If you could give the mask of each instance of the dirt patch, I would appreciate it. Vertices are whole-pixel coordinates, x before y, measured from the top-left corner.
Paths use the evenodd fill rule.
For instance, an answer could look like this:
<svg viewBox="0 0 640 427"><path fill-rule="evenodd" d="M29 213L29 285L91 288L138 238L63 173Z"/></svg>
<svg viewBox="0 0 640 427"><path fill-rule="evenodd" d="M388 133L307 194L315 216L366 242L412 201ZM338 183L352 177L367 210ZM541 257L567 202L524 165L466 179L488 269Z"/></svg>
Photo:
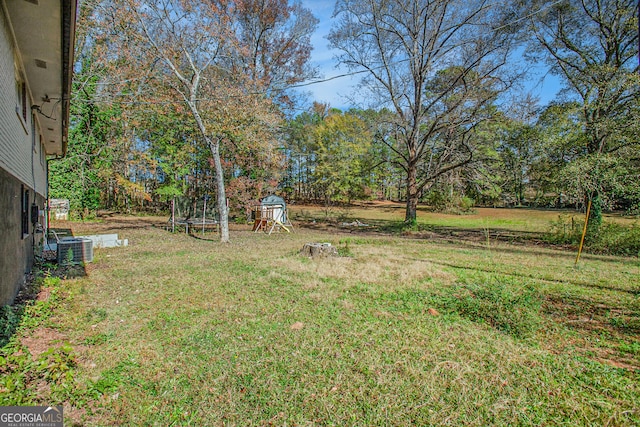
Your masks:
<svg viewBox="0 0 640 427"><path fill-rule="evenodd" d="M20 341L23 346L27 348L34 361L43 353L52 347L56 347L62 345L68 338L62 333L54 329L46 327L41 327L31 332L29 336L22 337ZM27 304L33 301L43 302L48 300L51 296L52 288L48 287L42 287L40 281L36 280L34 276L30 275L15 301L15 304ZM53 270L52 274L58 273Z"/></svg>
<svg viewBox="0 0 640 427"><path fill-rule="evenodd" d="M574 351L581 352L587 357L614 367L640 372L640 362L634 355L615 346L600 346L601 337L608 337L605 341L615 343L624 343L636 342L640 331L637 327L635 320L627 314L621 313L619 309L602 304L597 304L584 299L572 298L548 297L543 307L545 312L552 317L554 321L569 329L578 332L577 336L569 343ZM612 323L612 319L624 319L619 327Z"/></svg>
<svg viewBox="0 0 640 427"><path fill-rule="evenodd" d="M42 327L32 332L30 336L21 338L21 344L28 349L33 359L36 360L43 353L50 349L50 348L62 345L67 339L65 335L59 331L50 328Z"/></svg>

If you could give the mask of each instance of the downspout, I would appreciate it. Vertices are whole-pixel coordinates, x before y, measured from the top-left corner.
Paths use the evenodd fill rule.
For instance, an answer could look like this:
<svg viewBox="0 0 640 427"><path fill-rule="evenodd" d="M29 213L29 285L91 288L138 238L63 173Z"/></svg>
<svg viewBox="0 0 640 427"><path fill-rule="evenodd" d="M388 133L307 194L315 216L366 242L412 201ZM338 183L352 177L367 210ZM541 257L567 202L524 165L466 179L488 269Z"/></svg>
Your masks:
<svg viewBox="0 0 640 427"><path fill-rule="evenodd" d="M74 52L75 40L75 30L76 16L77 0L61 0L62 29L62 74L61 78L62 88L62 99L61 103L62 113L62 149L61 156L63 157L67 154L68 142L69 110L72 85Z"/></svg>

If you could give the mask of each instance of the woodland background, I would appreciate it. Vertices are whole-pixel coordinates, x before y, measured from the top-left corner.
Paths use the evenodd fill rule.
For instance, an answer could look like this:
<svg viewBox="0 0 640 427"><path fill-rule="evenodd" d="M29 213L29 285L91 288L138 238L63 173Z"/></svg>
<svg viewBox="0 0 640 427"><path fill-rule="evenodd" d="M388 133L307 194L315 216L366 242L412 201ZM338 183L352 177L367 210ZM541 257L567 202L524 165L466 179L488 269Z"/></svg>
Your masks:
<svg viewBox="0 0 640 427"><path fill-rule="evenodd" d="M329 36L329 44L343 53L335 60L363 78L350 110L342 111L304 96L304 83L321 78L310 62L310 37L319 22L300 3L283 0L195 1L87 0L80 3L68 156L50 162L51 198L68 198L76 215L85 218L102 209L122 211L167 211L171 200L177 197L187 206L208 197L217 201L218 216L227 204L231 220L244 221L251 206L270 193L279 193L292 203L313 202L327 206L368 199L407 201L406 221L415 221L415 203L425 203L435 210L464 213L476 206L523 206L582 209L593 200L593 217L598 227L603 209L640 213L639 158L640 79L638 75L638 4L631 0L535 1L498 6L486 1L337 1L335 11L340 20ZM557 99L544 107L527 93L528 65L544 63L565 84Z"/></svg>

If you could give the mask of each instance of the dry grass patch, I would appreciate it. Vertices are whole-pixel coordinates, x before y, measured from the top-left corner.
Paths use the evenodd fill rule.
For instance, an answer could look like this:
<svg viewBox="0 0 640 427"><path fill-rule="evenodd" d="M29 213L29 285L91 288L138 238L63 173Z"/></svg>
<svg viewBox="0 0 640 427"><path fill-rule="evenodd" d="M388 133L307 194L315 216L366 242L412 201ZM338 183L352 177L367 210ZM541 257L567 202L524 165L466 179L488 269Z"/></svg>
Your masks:
<svg viewBox="0 0 640 427"><path fill-rule="evenodd" d="M436 281L440 283L450 283L456 279L452 274L426 260L415 259L412 255L394 253L388 246L376 245L372 246L350 243L352 250L352 256L346 257L333 257L314 260L284 258L277 260L275 265L280 269L316 278L321 281L325 279L333 279L343 281L351 285L361 283L375 284L388 290L419 286L431 281ZM317 280L311 283L317 284Z"/></svg>

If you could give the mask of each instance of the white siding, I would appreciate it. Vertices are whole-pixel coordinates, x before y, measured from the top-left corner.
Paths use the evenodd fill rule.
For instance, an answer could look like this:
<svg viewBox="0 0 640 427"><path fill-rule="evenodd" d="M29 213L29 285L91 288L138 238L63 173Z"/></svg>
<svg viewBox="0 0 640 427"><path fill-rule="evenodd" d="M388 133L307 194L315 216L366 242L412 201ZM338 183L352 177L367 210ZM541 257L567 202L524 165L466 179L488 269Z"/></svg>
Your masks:
<svg viewBox="0 0 640 427"><path fill-rule="evenodd" d="M14 62L14 44L3 12L0 7L0 167L16 177L25 184L32 188L41 195L46 196L46 168L41 162L39 133L36 125L36 150L33 149L32 120L30 107L32 103L27 88L27 119L25 124L16 112L17 99L16 92L16 74Z"/></svg>

